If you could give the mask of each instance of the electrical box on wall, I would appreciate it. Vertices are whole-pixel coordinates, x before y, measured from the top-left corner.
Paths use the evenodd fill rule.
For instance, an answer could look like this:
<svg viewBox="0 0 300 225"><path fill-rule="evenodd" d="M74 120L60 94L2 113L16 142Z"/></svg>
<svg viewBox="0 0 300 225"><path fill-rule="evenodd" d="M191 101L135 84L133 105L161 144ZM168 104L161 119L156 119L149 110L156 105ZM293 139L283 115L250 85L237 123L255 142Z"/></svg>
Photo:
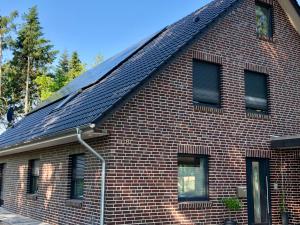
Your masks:
<svg viewBox="0 0 300 225"><path fill-rule="evenodd" d="M237 194L237 197L240 198L247 198L247 187L245 186L238 186L236 190Z"/></svg>

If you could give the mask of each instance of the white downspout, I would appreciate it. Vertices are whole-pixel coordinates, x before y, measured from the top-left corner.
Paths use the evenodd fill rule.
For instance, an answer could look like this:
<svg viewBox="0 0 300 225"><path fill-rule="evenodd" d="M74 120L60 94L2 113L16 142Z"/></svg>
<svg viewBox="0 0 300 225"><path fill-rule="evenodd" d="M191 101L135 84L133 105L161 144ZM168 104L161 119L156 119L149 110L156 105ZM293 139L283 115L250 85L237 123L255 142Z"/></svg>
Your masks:
<svg viewBox="0 0 300 225"><path fill-rule="evenodd" d="M102 164L101 185L101 200L100 198L101 206L100 225L104 225L105 199L105 189L106 171L106 162L104 158L98 153L89 145L83 140L81 135L82 131L78 128L76 128L78 141L89 151L94 155L100 160Z"/></svg>

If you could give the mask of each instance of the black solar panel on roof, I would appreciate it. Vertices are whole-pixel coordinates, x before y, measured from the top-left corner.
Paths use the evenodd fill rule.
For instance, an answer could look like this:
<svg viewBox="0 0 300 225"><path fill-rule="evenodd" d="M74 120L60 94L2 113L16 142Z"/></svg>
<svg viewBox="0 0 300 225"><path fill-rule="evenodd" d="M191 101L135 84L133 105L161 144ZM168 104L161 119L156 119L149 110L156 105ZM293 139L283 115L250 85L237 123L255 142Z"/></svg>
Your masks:
<svg viewBox="0 0 300 225"><path fill-rule="evenodd" d="M58 100L71 94L78 92L78 90L82 89L95 83L101 79L119 65L125 60L141 48L152 39L162 32L165 28L155 33L149 37L128 48L116 55L108 59L100 64L94 68L87 71L81 75L76 78L64 87L55 93L37 107L36 110Z"/></svg>

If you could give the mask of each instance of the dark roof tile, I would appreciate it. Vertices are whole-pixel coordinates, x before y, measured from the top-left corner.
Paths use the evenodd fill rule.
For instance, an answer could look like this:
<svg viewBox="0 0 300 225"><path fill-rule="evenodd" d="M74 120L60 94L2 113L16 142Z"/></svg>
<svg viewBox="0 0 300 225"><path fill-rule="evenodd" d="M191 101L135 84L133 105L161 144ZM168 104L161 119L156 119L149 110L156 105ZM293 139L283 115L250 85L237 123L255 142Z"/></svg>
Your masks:
<svg viewBox="0 0 300 225"><path fill-rule="evenodd" d="M207 5L170 26L128 59L104 79L85 89L73 99L58 110L54 110L63 100L57 102L40 109L30 114L23 119L14 127L8 130L0 136L0 148L3 149L11 146L58 133L73 128L98 121L108 112L117 105L142 83L150 77L154 72L168 61L175 54L186 45L225 11L231 6L240 0L215 0Z"/></svg>

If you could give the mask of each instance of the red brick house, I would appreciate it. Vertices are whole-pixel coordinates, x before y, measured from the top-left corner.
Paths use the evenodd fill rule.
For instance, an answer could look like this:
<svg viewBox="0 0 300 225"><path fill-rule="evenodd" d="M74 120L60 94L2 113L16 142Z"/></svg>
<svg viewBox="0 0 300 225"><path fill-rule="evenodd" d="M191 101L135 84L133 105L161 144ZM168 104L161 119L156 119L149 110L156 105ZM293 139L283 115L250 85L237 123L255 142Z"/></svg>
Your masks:
<svg viewBox="0 0 300 225"><path fill-rule="evenodd" d="M130 48L76 79L0 136L0 188L3 208L53 224L174 224L199 225L222 224L230 215L221 202L222 198L237 196L242 203L242 209L231 215L239 224L281 224L280 208L283 192L286 207L290 214L290 224L300 224L300 38L300 8L295 0L216 0L147 39Z"/></svg>

